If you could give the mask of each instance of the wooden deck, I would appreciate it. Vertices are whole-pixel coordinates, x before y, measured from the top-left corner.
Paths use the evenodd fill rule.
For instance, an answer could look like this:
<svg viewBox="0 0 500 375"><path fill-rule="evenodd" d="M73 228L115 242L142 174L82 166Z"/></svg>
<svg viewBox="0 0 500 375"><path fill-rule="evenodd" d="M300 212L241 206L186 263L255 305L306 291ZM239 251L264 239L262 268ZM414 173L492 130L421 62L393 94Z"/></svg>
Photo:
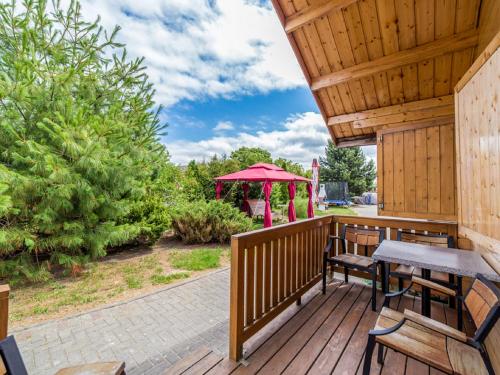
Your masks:
<svg viewBox="0 0 500 375"><path fill-rule="evenodd" d="M378 314L370 309L370 288L361 284L352 282L347 284L336 280L328 286L327 295L322 295L317 288L311 291L300 307L292 306L277 318L265 329L249 341L245 348L245 361L241 364L222 358L208 349L203 348L189 356L169 369L165 374L338 374L361 374L362 363L367 339L367 333L374 325ZM443 373L389 349L385 352L385 363L382 367L376 363L376 354L372 360L372 374L423 374L434 375ZM456 311L439 302L432 302L432 318L456 327ZM407 307L420 313L420 298L408 296L393 301L392 308L402 311ZM383 295L379 294L378 305L380 310ZM464 326L469 330L473 329L467 320Z"/></svg>

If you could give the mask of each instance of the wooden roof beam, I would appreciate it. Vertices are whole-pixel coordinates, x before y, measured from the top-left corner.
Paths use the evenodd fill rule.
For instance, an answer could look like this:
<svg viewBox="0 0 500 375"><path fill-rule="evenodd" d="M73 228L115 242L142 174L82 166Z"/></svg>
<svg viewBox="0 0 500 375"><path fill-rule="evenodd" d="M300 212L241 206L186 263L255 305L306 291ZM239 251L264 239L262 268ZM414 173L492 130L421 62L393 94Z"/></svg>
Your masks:
<svg viewBox="0 0 500 375"><path fill-rule="evenodd" d="M454 98L452 94L445 96L416 101L395 105L383 107L371 110L367 110L359 112L329 117L327 122L329 126L350 122L361 122L372 119L381 118L387 119L388 116L400 115L403 119L410 112L425 112L426 115L437 115L436 113L441 113L437 109L445 107L452 111L454 106Z"/></svg>
<svg viewBox="0 0 500 375"><path fill-rule="evenodd" d="M427 121L444 116L454 116L454 105L449 105L449 106L433 108L433 109L414 111L406 112L374 118L362 120L353 121L353 127L358 129L367 128L372 128L394 124L400 124L400 125L423 121L427 120Z"/></svg>
<svg viewBox="0 0 500 375"><path fill-rule="evenodd" d="M344 8L357 1L358 0L327 0L322 3L314 5L309 6L287 18L285 22L284 28L286 33L290 33L315 20L316 19L326 15L340 9Z"/></svg>
<svg viewBox="0 0 500 375"><path fill-rule="evenodd" d="M362 135L364 136L347 137L341 138L337 141L336 146L340 148L346 147L363 146L372 145L376 145L376 136L374 135L368 135L370 136Z"/></svg>
<svg viewBox="0 0 500 375"><path fill-rule="evenodd" d="M439 39L429 43L413 48L397 52L380 58L375 60L363 63L313 79L311 85L313 91L373 75L381 72L430 59L453 52L476 46L478 42L478 35L477 28L466 32Z"/></svg>

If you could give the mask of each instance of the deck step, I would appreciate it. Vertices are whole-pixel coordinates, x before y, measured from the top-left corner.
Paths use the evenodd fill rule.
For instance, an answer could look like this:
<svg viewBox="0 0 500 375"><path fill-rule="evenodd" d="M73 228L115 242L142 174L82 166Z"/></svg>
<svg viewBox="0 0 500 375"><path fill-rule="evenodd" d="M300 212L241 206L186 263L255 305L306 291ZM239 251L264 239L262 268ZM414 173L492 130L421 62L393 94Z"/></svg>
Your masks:
<svg viewBox="0 0 500 375"><path fill-rule="evenodd" d="M200 374L204 374L207 372L224 359L217 354L216 354L210 349L206 347L200 347L199 349L182 359L177 362L171 367L166 370L162 375Z"/></svg>

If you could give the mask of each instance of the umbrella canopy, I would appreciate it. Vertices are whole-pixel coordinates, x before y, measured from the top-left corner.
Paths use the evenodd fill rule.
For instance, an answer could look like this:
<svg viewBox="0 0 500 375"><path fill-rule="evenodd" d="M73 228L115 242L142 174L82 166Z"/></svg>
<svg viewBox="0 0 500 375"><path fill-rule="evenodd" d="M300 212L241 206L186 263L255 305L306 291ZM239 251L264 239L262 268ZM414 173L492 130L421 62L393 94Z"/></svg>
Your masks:
<svg viewBox="0 0 500 375"><path fill-rule="evenodd" d="M259 181L282 182L292 181L297 182L310 182L311 180L285 171L285 170L273 164L261 163L257 163L241 171L218 177L214 180L221 181L249 181L255 182Z"/></svg>

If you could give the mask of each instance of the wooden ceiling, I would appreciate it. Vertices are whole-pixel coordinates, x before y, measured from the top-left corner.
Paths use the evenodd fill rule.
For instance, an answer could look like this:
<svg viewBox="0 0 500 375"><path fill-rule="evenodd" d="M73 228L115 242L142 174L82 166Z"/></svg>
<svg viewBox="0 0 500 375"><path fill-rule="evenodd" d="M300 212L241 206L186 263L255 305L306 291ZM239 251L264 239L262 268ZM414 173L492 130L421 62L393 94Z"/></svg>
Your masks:
<svg viewBox="0 0 500 375"><path fill-rule="evenodd" d="M334 141L339 146L376 144L376 131L383 128L400 126L418 122L453 123L453 88L473 62L474 49L478 42L477 23L481 0L272 0L274 6Z"/></svg>

